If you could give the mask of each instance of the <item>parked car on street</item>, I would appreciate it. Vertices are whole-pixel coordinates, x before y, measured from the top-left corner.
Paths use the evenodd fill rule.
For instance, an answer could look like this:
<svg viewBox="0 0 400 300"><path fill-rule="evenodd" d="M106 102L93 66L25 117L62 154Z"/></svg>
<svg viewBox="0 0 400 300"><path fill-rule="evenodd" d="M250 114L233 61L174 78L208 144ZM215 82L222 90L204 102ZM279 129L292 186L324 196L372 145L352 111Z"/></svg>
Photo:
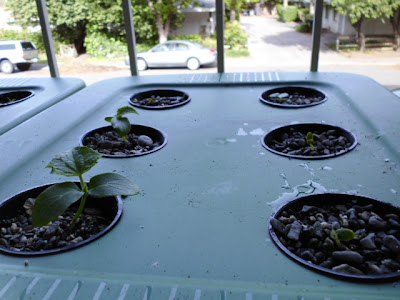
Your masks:
<svg viewBox="0 0 400 300"><path fill-rule="evenodd" d="M31 64L38 61L38 51L34 43L30 41L26 40L9 40L7 41L0 41L0 71L4 73L14 73L15 66L21 71L25 71L30 69Z"/></svg>
<svg viewBox="0 0 400 300"><path fill-rule="evenodd" d="M191 70L199 69L202 66L215 64L217 59L217 53L215 49L204 46L192 41L182 40L172 40L160 44L147 51L137 53L137 67L139 71L142 71L154 67L186 67ZM129 65L129 58L126 59L126 64Z"/></svg>

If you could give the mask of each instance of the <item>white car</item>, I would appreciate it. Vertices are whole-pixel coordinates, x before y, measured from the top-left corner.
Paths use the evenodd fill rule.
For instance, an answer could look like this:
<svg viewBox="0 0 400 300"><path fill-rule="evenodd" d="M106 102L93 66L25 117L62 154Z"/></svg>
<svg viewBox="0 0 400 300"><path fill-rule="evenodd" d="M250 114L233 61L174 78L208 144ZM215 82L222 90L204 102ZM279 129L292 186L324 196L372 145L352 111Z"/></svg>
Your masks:
<svg viewBox="0 0 400 300"><path fill-rule="evenodd" d="M10 40L8 41L0 41L0 71L4 73L13 73L15 66L21 71L25 71L30 68L31 64L38 61L38 51L36 47L33 42L25 40Z"/></svg>
<svg viewBox="0 0 400 300"><path fill-rule="evenodd" d="M138 53L137 56L137 67L139 71L142 71L154 67L186 67L191 70L195 70L201 68L199 66L216 64L217 58L217 53L215 49L206 47L195 42L183 40L172 40L160 44L147 51ZM129 66L129 57L126 62Z"/></svg>

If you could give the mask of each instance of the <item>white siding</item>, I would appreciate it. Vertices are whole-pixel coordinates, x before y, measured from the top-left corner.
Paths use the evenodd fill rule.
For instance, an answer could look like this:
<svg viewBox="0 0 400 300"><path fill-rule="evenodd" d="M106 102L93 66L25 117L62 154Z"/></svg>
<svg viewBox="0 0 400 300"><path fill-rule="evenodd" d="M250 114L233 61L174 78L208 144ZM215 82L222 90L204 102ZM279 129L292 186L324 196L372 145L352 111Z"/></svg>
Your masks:
<svg viewBox="0 0 400 300"><path fill-rule="evenodd" d="M183 26L171 32L171 35L182 35L201 34L214 33L215 29L215 13L212 13L212 20L210 20L210 12L187 12L185 22L184 20ZM211 21L214 25L209 22Z"/></svg>
<svg viewBox="0 0 400 300"><path fill-rule="evenodd" d="M353 27L348 17L343 15L341 15L332 8L328 6L324 6L323 13L323 28L327 29L334 33L342 35L355 35L356 31ZM392 26L390 20L386 20L384 24L379 20L365 20L362 25L362 31L366 34L388 35L393 34Z"/></svg>

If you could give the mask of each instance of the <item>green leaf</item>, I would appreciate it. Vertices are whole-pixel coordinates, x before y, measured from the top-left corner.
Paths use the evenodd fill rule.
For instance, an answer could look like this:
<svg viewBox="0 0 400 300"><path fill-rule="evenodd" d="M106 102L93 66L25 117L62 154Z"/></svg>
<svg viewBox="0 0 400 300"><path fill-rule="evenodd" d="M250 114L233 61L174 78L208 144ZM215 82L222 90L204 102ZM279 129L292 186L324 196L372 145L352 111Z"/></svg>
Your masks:
<svg viewBox="0 0 400 300"><path fill-rule="evenodd" d="M353 230L345 228L339 228L341 229L337 229L336 232L337 236L340 241L348 241L353 240L356 236L355 232Z"/></svg>
<svg viewBox="0 0 400 300"><path fill-rule="evenodd" d="M125 117L118 118L114 117L112 120L112 125L113 127L119 135L123 137L123 138L130 133L131 127L131 125L128 119Z"/></svg>
<svg viewBox="0 0 400 300"><path fill-rule="evenodd" d="M112 122L113 117L107 117L104 119L108 122Z"/></svg>
<svg viewBox="0 0 400 300"><path fill-rule="evenodd" d="M61 153L55 156L50 163L46 167L52 169L50 173L54 173L67 176L78 176L90 170L98 161L102 155L88 147L76 147L71 150Z"/></svg>
<svg viewBox="0 0 400 300"><path fill-rule="evenodd" d="M138 194L139 190L138 186L132 181L128 178L119 174L113 173L103 173L105 174L100 174L91 178L89 185L89 195L93 197L99 197L97 198L112 196L125 195L125 196Z"/></svg>
<svg viewBox="0 0 400 300"><path fill-rule="evenodd" d="M339 241L338 234L337 236L336 230L332 229L330 233L330 237L336 241Z"/></svg>
<svg viewBox="0 0 400 300"><path fill-rule="evenodd" d="M35 202L34 207L32 214L33 224L34 226L39 227L44 226L51 222L55 220L72 204L77 201L83 196L84 192L80 190L78 186L74 183L70 182L65 182L63 183L55 184L43 191L37 198Z"/></svg>
<svg viewBox="0 0 400 300"><path fill-rule="evenodd" d="M124 106L126 107L122 107L117 110L117 117L121 117L126 114L129 113L134 113L138 114L138 112L133 108L129 106Z"/></svg>

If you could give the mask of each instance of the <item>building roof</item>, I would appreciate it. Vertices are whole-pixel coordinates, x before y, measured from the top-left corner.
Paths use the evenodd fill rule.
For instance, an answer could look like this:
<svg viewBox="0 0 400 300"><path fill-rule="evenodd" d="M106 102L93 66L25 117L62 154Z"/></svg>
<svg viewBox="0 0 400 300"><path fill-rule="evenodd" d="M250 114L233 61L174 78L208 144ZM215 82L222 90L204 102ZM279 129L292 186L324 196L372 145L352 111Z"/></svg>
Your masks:
<svg viewBox="0 0 400 300"><path fill-rule="evenodd" d="M183 8L180 10L183 12L215 12L215 0L196 0L198 1L194 1L189 7Z"/></svg>

